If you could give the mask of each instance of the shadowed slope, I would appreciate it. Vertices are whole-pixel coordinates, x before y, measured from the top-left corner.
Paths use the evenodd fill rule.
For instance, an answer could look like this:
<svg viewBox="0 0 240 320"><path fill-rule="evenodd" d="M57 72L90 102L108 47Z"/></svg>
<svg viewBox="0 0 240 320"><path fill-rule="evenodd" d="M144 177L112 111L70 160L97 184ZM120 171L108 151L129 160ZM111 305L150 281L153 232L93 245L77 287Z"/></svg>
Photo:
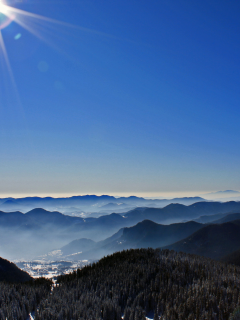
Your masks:
<svg viewBox="0 0 240 320"><path fill-rule="evenodd" d="M236 220L238 221L228 222L223 224L219 224L209 225L199 230L190 236L178 242L168 246L166 248L170 249L204 256L216 259L220 259L226 255L231 253L240 248L240 220Z"/></svg>
<svg viewBox="0 0 240 320"><path fill-rule="evenodd" d="M13 282L24 282L32 280L31 276L27 273L19 269L16 265L12 263L7 260L0 258L0 281Z"/></svg>
<svg viewBox="0 0 240 320"><path fill-rule="evenodd" d="M161 225L153 222L149 220L145 220L132 227L120 229L118 233L115 234L111 237L99 242L92 246L90 250L82 250L83 247L82 244L83 239L78 240L77 242L71 243L67 246L68 250L68 254L73 253L73 247L77 252L84 251L80 254L75 256L75 259L98 259L104 256L114 252L132 248L146 248L150 247L155 248L170 244L182 239L198 230L204 226L204 225L195 222L191 222L167 225ZM79 247L74 245L79 242Z"/></svg>

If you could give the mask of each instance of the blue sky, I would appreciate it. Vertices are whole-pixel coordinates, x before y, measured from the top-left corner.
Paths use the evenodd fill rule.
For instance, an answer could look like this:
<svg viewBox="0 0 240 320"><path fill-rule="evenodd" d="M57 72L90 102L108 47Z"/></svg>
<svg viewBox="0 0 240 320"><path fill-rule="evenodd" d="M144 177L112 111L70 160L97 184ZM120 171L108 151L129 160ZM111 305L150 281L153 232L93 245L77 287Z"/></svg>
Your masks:
<svg viewBox="0 0 240 320"><path fill-rule="evenodd" d="M157 195L169 193L194 195L203 192L227 189L240 190L240 150L239 146L240 130L239 122L240 110L240 66L239 62L240 42L240 1L144 1L140 0L68 1L24 1L14 3L9 1L9 5L29 12L61 21L66 24L59 24L28 16L22 19L25 25L39 35L41 39L32 34L14 21L1 31L15 81L14 87L1 51L0 62L0 174L1 180L0 195L20 195L120 194Z"/></svg>

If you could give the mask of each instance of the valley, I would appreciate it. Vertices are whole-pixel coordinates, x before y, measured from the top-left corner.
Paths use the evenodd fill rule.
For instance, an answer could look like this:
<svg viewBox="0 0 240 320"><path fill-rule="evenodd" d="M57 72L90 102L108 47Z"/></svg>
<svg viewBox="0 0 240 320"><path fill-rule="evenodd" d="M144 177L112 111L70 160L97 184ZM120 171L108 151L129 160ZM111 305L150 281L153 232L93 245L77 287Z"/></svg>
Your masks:
<svg viewBox="0 0 240 320"><path fill-rule="evenodd" d="M33 209L25 213L19 211L13 212L0 212L0 255L10 260L25 260L29 261L38 259L43 256L49 260L63 260L85 260L98 259L105 255L118 251L131 248L152 247L156 248L170 245L183 239L210 223L223 223L240 218L240 202L233 201L225 202L202 201L188 205L172 203L162 208L139 207L120 214L116 213L104 214L98 217L86 218L69 216L60 212L47 210L40 208ZM137 201L135 196L134 201Z"/></svg>
<svg viewBox="0 0 240 320"><path fill-rule="evenodd" d="M183 319L197 315L200 307L202 316L220 320L223 314L230 315L237 306L236 298L233 294L231 304L226 305L223 299L219 308L220 301L217 291L207 293L212 302L210 309L207 303L194 304L194 300L190 302L191 307L184 307L184 302L179 298L172 301L175 312L169 306L170 300L162 290L167 287L175 293L175 289L181 287L181 298L187 290L185 286L195 288L208 285L209 277L216 277L216 272L209 271L212 264L218 273L223 273L217 285L224 292L226 275L228 274L227 287L233 292L232 272L235 271L234 279L240 279L240 237L240 202L234 201L224 202L202 201L188 204L171 203L162 208L150 207L136 207L126 212L118 213L113 212L93 217L70 216L57 211L48 211L42 208L36 208L24 213L19 211L11 212L0 212L0 255L15 263L0 261L0 276L9 278L9 273L3 273L4 265L10 265L19 282L27 281L25 287L21 287L23 297L30 294L39 298L37 305L34 301L27 302L16 293L17 300L15 300L17 319L21 318L21 314L36 320L48 319L70 319L72 315L80 314L82 319L95 316L106 319L157 319L162 316L175 318L177 314L182 314ZM198 299L203 299L201 289L191 289ZM2 313L13 319L6 309L0 307L0 320ZM165 272L164 278L156 263L160 263ZM240 280L236 280L235 287L240 290ZM138 285L133 288L131 277ZM74 301L78 296L75 306L67 300ZM10 289L6 286L2 287L4 292ZM128 276L130 282L126 287ZM172 276L168 276L171 270ZM83 294L78 290L83 290ZM120 297L117 292L121 292ZM143 277L144 272L147 276Z"/></svg>
<svg viewBox="0 0 240 320"><path fill-rule="evenodd" d="M62 275L70 273L77 269L82 268L88 264L92 262L87 260L69 261L52 261L46 260L41 260L21 261L15 260L17 261L13 261L20 269L26 272L33 278L38 278L43 277L49 279L55 279L60 275Z"/></svg>

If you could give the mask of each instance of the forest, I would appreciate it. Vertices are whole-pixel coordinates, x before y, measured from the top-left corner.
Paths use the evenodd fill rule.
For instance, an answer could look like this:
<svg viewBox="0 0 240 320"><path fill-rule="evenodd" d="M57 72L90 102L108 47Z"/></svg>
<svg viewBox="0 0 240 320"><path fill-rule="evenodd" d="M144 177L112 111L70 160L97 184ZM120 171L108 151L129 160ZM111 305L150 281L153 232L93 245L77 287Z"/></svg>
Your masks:
<svg viewBox="0 0 240 320"><path fill-rule="evenodd" d="M47 298L51 290L52 286L52 281L44 278L40 278L38 279L29 281L25 283L18 283L0 282L0 320L26 320L30 312L37 312L37 307L42 300L42 299Z"/></svg>
<svg viewBox="0 0 240 320"><path fill-rule="evenodd" d="M51 281L38 280L38 282L31 281L25 284L13 284L1 283L0 320L27 319L26 315L34 310L36 320L84 320L88 319L105 320L132 320L145 319L150 313L154 319L170 320L177 319L201 320L206 319L237 319L238 307L240 300L240 268L236 266L194 255L167 250L153 249L137 249L118 252L103 258L99 261L67 275L63 275L59 277L55 286L52 290Z"/></svg>

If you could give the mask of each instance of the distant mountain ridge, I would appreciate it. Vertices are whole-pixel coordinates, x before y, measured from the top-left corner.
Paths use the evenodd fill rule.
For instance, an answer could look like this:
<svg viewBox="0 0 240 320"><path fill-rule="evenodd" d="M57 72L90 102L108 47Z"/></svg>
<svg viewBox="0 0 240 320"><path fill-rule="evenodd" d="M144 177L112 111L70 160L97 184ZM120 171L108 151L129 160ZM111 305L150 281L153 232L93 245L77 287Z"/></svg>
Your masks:
<svg viewBox="0 0 240 320"><path fill-rule="evenodd" d="M116 213L101 216L97 218L85 218L69 216L56 211L51 212L40 208L33 209L24 214L20 212L0 212L0 255L10 259L30 257L35 258L40 255L65 245L77 239L86 238L98 242L107 238L118 232L120 228L130 227L144 220L150 220L157 223L166 224L192 220L202 215L212 215L218 213L240 212L240 202L232 202L223 203L215 202L199 202L187 206L179 204L170 204L163 208L152 208L140 207L129 211L121 215Z"/></svg>
<svg viewBox="0 0 240 320"><path fill-rule="evenodd" d="M238 220L240 220L240 213L231 213L226 215L225 215L221 218L211 222L212 223L217 224L221 224L227 222Z"/></svg>
<svg viewBox="0 0 240 320"><path fill-rule="evenodd" d="M182 240L170 245L165 247L166 248L171 250L180 251L188 253L200 255L218 260L232 253L240 248L240 220L236 220L234 221L228 222L220 224L211 224L204 227Z"/></svg>
<svg viewBox="0 0 240 320"><path fill-rule="evenodd" d="M116 198L116 197L105 195L100 196L92 195L86 195L84 196L75 196L67 198L57 198L47 197L43 198L39 197L11 198L0 199L0 210L7 211L19 211L26 212L32 209L37 208L43 208L47 210L51 210L63 212L80 211L78 212L85 211L92 212L105 211L109 214L109 210L120 210L124 208L131 207L129 208L142 206L149 207L163 207L171 203L181 203L186 205L201 201L206 201L200 197L190 197L170 199L147 199L140 197L133 196Z"/></svg>
<svg viewBox="0 0 240 320"><path fill-rule="evenodd" d="M239 201L240 199L240 192L236 190L223 190L225 191L221 191L213 192L201 195L202 196L206 199L210 200L221 201L229 201L231 200L236 201L234 200Z"/></svg>
<svg viewBox="0 0 240 320"><path fill-rule="evenodd" d="M222 191L212 192L208 194L217 194L215 195L220 194L218 195L225 194L230 194L231 192L231 194L235 193L236 194L240 194L240 192L235 190L224 190L226 191Z"/></svg>
<svg viewBox="0 0 240 320"><path fill-rule="evenodd" d="M181 221L184 219L193 220L191 219L197 218L203 215L209 215L223 213L238 212L240 208L240 202L231 201L223 203L219 202L198 202L187 206L179 204L170 204L163 208L136 208L124 214L124 217L129 218L133 221L139 221L147 219L160 223L167 222L171 223L171 220L177 221Z"/></svg>
<svg viewBox="0 0 240 320"><path fill-rule="evenodd" d="M179 221L177 220L189 219L201 216L202 214L211 215L217 212L218 214L223 213L240 212L240 202L231 201L231 202L222 203L218 202L200 202L187 206L179 204L170 204L163 208L150 208L142 207L131 210L121 215L114 213L107 215L100 216L99 218L85 218L68 216L56 211L51 212L41 208L34 209L24 214L20 212L4 212L0 211L0 227L22 226L36 225L44 227L49 223L57 228L62 227L66 229L69 227L74 227L74 230L86 230L93 227L107 227L116 226L116 228L123 226L129 226L144 220L151 220L154 222L162 223L171 220Z"/></svg>
<svg viewBox="0 0 240 320"><path fill-rule="evenodd" d="M236 212L232 213L230 212L226 212L228 213L221 213L209 215L204 215L192 220L201 223L221 224L222 223L231 221L240 219L240 213Z"/></svg>
<svg viewBox="0 0 240 320"><path fill-rule="evenodd" d="M155 223L149 220L145 220L132 227L120 229L118 232L111 237L97 243L89 242L90 246L85 248L84 244L87 239L80 239L72 242L66 246L64 246L61 250L63 254L68 255L74 253L82 252L75 255L74 259L98 259L106 255L114 253L114 252L128 249L145 248L151 247L152 248L156 248L161 247L179 240L185 237L204 227L204 225L191 221L190 222L167 225L163 225Z"/></svg>

